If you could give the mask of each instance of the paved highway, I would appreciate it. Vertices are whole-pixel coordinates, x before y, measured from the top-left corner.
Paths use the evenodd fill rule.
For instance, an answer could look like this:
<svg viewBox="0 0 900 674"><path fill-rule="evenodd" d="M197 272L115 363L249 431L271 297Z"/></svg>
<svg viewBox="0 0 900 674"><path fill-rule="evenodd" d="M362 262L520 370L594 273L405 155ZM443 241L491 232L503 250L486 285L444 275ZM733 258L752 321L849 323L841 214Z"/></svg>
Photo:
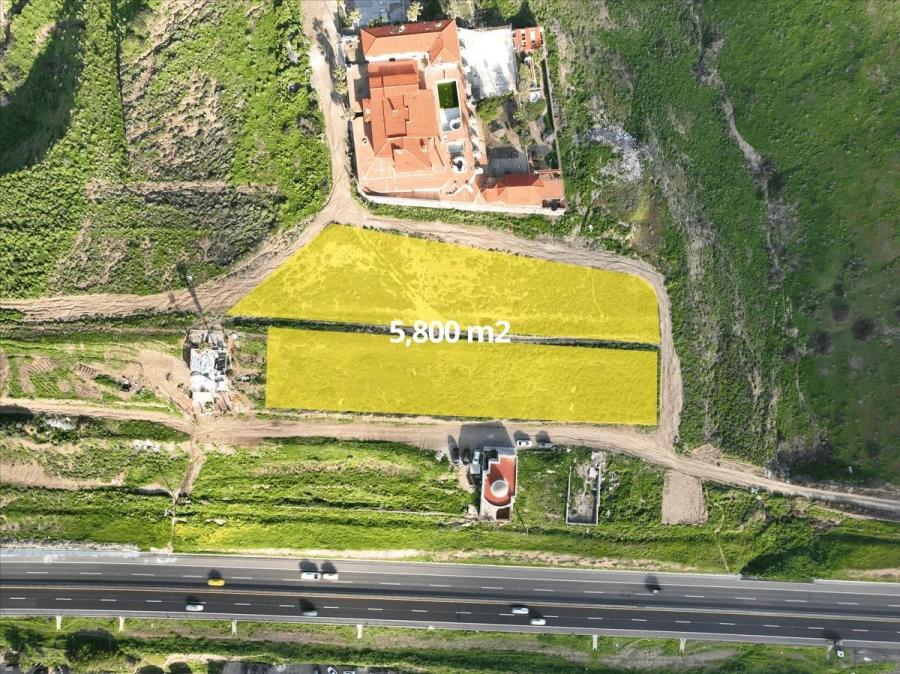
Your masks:
<svg viewBox="0 0 900 674"><path fill-rule="evenodd" d="M744 580L730 576L613 572L593 570L360 561L142 554L137 553L0 549L0 615L49 615L160 616L419 626L590 634L622 634L803 644L820 644L841 639L846 646L900 648L900 584L840 582L780 583ZM301 571L337 572L337 580L302 580ZM204 604L203 613L186 613L188 602ZM513 615L512 606L528 605L530 615ZM209 587L209 578L223 578L224 587ZM545 626L531 626L534 616L545 619ZM318 617L303 617L307 610L316 610Z"/></svg>

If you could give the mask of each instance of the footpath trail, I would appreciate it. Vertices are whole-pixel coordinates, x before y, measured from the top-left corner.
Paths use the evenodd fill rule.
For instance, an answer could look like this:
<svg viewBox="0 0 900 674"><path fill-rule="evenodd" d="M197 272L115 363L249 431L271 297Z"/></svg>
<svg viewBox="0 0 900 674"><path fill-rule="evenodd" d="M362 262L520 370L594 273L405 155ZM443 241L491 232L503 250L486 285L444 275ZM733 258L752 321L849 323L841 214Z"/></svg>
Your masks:
<svg viewBox="0 0 900 674"><path fill-rule="evenodd" d="M199 286L196 291L205 311L226 311L332 222L425 234L453 243L638 275L652 285L658 297L660 328L660 383L658 427L652 433L629 428L521 425L524 432L548 431L555 442L580 444L624 452L705 480L879 509L900 515L900 503L861 495L802 487L768 479L754 466L721 460L716 464L677 454L674 450L683 400L680 363L674 349L670 303L663 276L647 263L607 252L582 249L573 243L554 240L526 240L505 232L474 226L388 218L370 214L354 196L349 166L345 110L333 87L332 72L340 65L338 34L334 21L336 7L333 0L309 0L304 3L304 29L311 46L312 82L323 110L332 164L333 188L323 209L311 220L269 240L228 273ZM459 425L432 419L410 420L324 417L299 421L280 421L225 417L202 418L199 422L136 410L110 409L62 401L10 400L5 402L38 411L157 421L190 433L199 441L256 442L259 438L313 435L348 438L393 440L435 449L446 448L447 438L459 432ZM85 317L121 317L145 312L194 311L193 301L186 289L152 295L103 294L59 296L24 300L0 299L0 307L22 311L24 323L35 323L72 320Z"/></svg>
<svg viewBox="0 0 900 674"><path fill-rule="evenodd" d="M268 438L317 437L401 442L429 450L446 451L449 439L459 439L464 423L429 418L361 417L308 414L282 419L237 418L229 416L188 418L137 409L112 408L68 400L6 399L0 402L0 413L26 409L30 412L88 416L97 418L153 421L190 434L196 444L217 443L232 445L254 445ZM709 461L675 453L654 434L641 432L631 428L604 427L500 421L504 431L511 437L518 431L532 436L545 435L555 444L571 444L618 451L703 480L747 488L756 488L776 493L876 511L885 519L900 520L900 501L891 498L798 485L766 477L756 467L727 460ZM471 439L478 425L465 424L467 436ZM483 432L496 432L498 427L493 425Z"/></svg>

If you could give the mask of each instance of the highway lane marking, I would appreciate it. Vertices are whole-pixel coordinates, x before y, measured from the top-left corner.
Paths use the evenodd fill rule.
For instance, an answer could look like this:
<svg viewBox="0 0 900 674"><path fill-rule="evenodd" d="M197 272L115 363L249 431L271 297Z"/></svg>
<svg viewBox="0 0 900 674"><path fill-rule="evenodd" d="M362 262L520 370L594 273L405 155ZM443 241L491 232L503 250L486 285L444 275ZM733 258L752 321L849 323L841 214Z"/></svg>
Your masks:
<svg viewBox="0 0 900 674"><path fill-rule="evenodd" d="M589 617L586 619L591 620L604 620L604 618L602 617Z"/></svg>
<svg viewBox="0 0 900 674"><path fill-rule="evenodd" d="M806 600L794 599L786 599L783 601L787 602L792 603L807 603Z"/></svg>
<svg viewBox="0 0 900 674"><path fill-rule="evenodd" d="M162 600L158 600L148 599L144 601L147 603L162 603Z"/></svg>
<svg viewBox="0 0 900 674"><path fill-rule="evenodd" d="M235 605L238 606L250 606L253 604L249 603L235 602Z"/></svg>
<svg viewBox="0 0 900 674"><path fill-rule="evenodd" d="M231 576L232 579L237 580L252 580L253 578L254 577L238 576Z"/></svg>
<svg viewBox="0 0 900 674"><path fill-rule="evenodd" d="M539 588L534 588L533 591L540 592L555 592L555 590L553 589Z"/></svg>
<svg viewBox="0 0 900 674"><path fill-rule="evenodd" d="M646 619L636 618L632 618L631 621L634 622L647 622L647 620Z"/></svg>
<svg viewBox="0 0 900 674"><path fill-rule="evenodd" d="M732 622L719 622L719 625L724 626L733 626L736 624Z"/></svg>
<svg viewBox="0 0 900 674"><path fill-rule="evenodd" d="M425 613L429 612L427 610L419 609L412 609L412 612L419 613Z"/></svg>
<svg viewBox="0 0 900 674"><path fill-rule="evenodd" d="M498 616L512 616L515 614L509 613L499 613Z"/></svg>
<svg viewBox="0 0 900 674"><path fill-rule="evenodd" d="M280 604L277 606L282 607L292 608L295 606L292 604Z"/></svg>
<svg viewBox="0 0 900 674"><path fill-rule="evenodd" d="M690 624L691 621L683 620L675 620L676 623L686 624Z"/></svg>
<svg viewBox="0 0 900 674"><path fill-rule="evenodd" d="M734 597L735 600L755 601L758 599L754 597Z"/></svg>
<svg viewBox="0 0 900 674"><path fill-rule="evenodd" d="M301 579L291 577L289 578L282 578L279 580L285 581L289 581L296 582L300 580Z"/></svg>
<svg viewBox="0 0 900 674"><path fill-rule="evenodd" d="M46 575L50 573L47 571L26 571L27 576L28 575Z"/></svg>
<svg viewBox="0 0 900 674"><path fill-rule="evenodd" d="M684 597L689 598L705 598L705 596L703 595L684 595Z"/></svg>
<svg viewBox="0 0 900 674"><path fill-rule="evenodd" d="M201 575L181 575L182 578L197 578L199 579L204 577Z"/></svg>
<svg viewBox="0 0 900 674"><path fill-rule="evenodd" d="M402 583L394 582L381 582L378 584L382 585L395 586L399 586L403 585Z"/></svg>
<svg viewBox="0 0 900 674"><path fill-rule="evenodd" d="M26 597L9 597L10 600L25 600L28 598Z"/></svg>
<svg viewBox="0 0 900 674"><path fill-rule="evenodd" d="M137 576L152 577L156 575L152 573L142 573L134 572L130 574L133 576Z"/></svg>
<svg viewBox="0 0 900 674"><path fill-rule="evenodd" d="M812 630L822 630L826 629L824 627L814 626L808 626L807 629Z"/></svg>
<svg viewBox="0 0 900 674"><path fill-rule="evenodd" d="M370 607L366 609L370 611L383 611L383 608L374 608Z"/></svg>
<svg viewBox="0 0 900 674"><path fill-rule="evenodd" d="M854 629L851 631L856 632L867 632L870 630L866 629Z"/></svg>
<svg viewBox="0 0 900 674"><path fill-rule="evenodd" d="M101 598L100 601L103 602L117 602L117 599L111 598Z"/></svg>
<svg viewBox="0 0 900 674"><path fill-rule="evenodd" d="M779 625L771 624L764 624L763 627L770 628L780 628L780 626Z"/></svg>
<svg viewBox="0 0 900 674"><path fill-rule="evenodd" d="M435 587L448 588L452 586L448 584L447 584L429 584L429 587Z"/></svg>
<svg viewBox="0 0 900 674"><path fill-rule="evenodd" d="M587 590L589 591L585 591L582 593L591 594L605 594L605 592L603 591L593 591Z"/></svg>
<svg viewBox="0 0 900 674"><path fill-rule="evenodd" d="M555 615L545 614L544 617L549 618L559 618L559 615Z"/></svg>
<svg viewBox="0 0 900 674"><path fill-rule="evenodd" d="M338 609L341 607L337 606L323 606L323 609Z"/></svg>
<svg viewBox="0 0 900 674"><path fill-rule="evenodd" d="M71 598L60 598L58 597L54 599L57 601L71 601Z"/></svg>
<svg viewBox="0 0 900 674"><path fill-rule="evenodd" d="M856 602L837 602L838 605L851 605L856 606L859 604Z"/></svg>
<svg viewBox="0 0 900 674"><path fill-rule="evenodd" d="M457 614L462 615L470 615L473 613L469 611L457 611Z"/></svg>
<svg viewBox="0 0 900 674"><path fill-rule="evenodd" d="M894 608L900 608L900 604L890 604L887 606Z"/></svg>
<svg viewBox="0 0 900 674"><path fill-rule="evenodd" d="M79 575L94 575L98 576L103 574L100 572L79 572Z"/></svg>
<svg viewBox="0 0 900 674"><path fill-rule="evenodd" d="M353 584L354 582L355 581L343 580L338 580L334 581L330 581L334 583L349 584Z"/></svg>
<svg viewBox="0 0 900 674"><path fill-rule="evenodd" d="M498 590L502 590L503 588L504 587L496 586L481 586L480 590L481 589Z"/></svg>
<svg viewBox="0 0 900 674"><path fill-rule="evenodd" d="M848 616L822 613L801 613L771 610L728 609L715 611L721 615L762 616L773 616L809 619L814 618L831 621L846 620ZM607 610L638 610L654 613L678 613L685 614L708 613L710 609L681 606L674 607L645 605L607 605ZM172 588L120 586L75 586L65 588L71 590L96 592L103 591L119 591L129 593L172 593ZM233 595L249 595L257 597L284 595L285 591L263 589L259 590L229 589L223 593ZM347 595L316 591L291 591L291 595L325 599L330 598L345 599ZM886 618L882 616L854 616L854 620L881 623L887 622L894 623L900 622L897 618ZM40 590L52 591L59 588L55 586L39 586L7 584L4 589L8 591L15 589L33 590L37 586ZM367 594L356 598L369 598L379 601L408 601L408 597L375 595ZM434 604L460 604L459 600L454 598L430 597L423 601ZM596 604L573 602L566 602L568 608L585 608L596 609ZM224 591L203 589L194 591L204 595L209 594L219 599ZM492 599L482 599L480 603L499 605L507 604L506 600ZM536 602L536 605L548 605L546 603Z"/></svg>
<svg viewBox="0 0 900 674"><path fill-rule="evenodd" d="M859 588L844 590L829 589L825 586L810 585L809 587L799 588L781 586L758 588L759 592L799 592L825 594L846 594L859 595ZM644 585L644 579L626 580L611 580L572 578L546 578L547 582L634 585ZM433 576L441 565L436 565L434 570L425 570L421 572L407 571L371 571L354 568L347 573L414 576ZM116 559L111 561L91 560L90 565L119 566L127 566L135 564L125 559ZM474 575L468 574L469 578L486 578L494 580L534 580L534 577L519 577ZM734 590L735 586L747 582L735 579L733 585L701 585L708 589L729 589ZM202 564L189 563L180 565L184 568L207 568L212 564L222 562L216 559ZM51 563L57 565L75 565L88 563L80 560L54 559ZM5 562L11 564L35 564L35 559L18 560L6 558ZM882 588L872 588L872 597L886 596L891 597L900 596L892 594L885 595ZM283 566L276 567L254 566L254 570L268 570L281 571L285 570ZM698 578L696 574L686 574L692 580L703 582L704 578ZM505 570L510 567L496 565L482 565L487 567ZM355 565L351 560L344 560L344 564L351 567ZM159 557L147 557L159 563ZM10 553L3 553L0 557L9 557ZM672 581L682 580L676 576ZM900 607L899 603L890 607ZM136 562L142 565L146 562ZM188 556L181 559L190 559Z"/></svg>

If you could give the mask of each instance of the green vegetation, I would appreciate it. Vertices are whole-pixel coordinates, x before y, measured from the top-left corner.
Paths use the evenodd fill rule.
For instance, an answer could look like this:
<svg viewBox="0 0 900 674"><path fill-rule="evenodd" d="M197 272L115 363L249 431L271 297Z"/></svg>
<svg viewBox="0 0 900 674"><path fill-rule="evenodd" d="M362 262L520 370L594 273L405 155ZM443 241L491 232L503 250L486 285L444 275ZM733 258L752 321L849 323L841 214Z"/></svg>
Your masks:
<svg viewBox="0 0 900 674"><path fill-rule="evenodd" d="M120 390L118 381L124 371L136 380L141 370L136 366L143 348L180 358L183 336L178 334L141 335L137 339L133 333L112 331L102 332L90 329L83 331L48 331L34 332L26 328L13 328L7 331L0 331L0 353L9 361L9 381L0 382L0 389L11 398L39 398L78 399L118 406L138 407L160 411L169 411L172 404L157 396L151 386L139 390L136 386L129 391Z"/></svg>
<svg viewBox="0 0 900 674"><path fill-rule="evenodd" d="M206 1L179 8L159 1L116 3L103 0L32 0L11 11L10 42L0 61L0 221L0 267L11 271L0 278L0 296L31 296L45 293L96 290L151 292L184 284L175 264L184 263L197 282L223 271L279 225L292 225L321 208L329 180L329 161L321 136L321 114L308 84L310 73L297 2L259 7L250 2L220 3Z"/></svg>
<svg viewBox="0 0 900 674"><path fill-rule="evenodd" d="M689 641L681 654L676 641L607 637L599 639L598 651L591 651L590 637L544 634L503 634L503 645L499 647L496 633L367 628L360 642L351 626L290 625L269 623L239 623L237 639L230 636L230 625L224 622L127 620L125 633L119 634L114 620L65 618L60 632L56 632L51 619L5 619L0 620L0 649L7 650L7 659L18 663L23 671L34 665L67 665L80 672L127 671L166 674L188 671L222 672L226 660L274 664L331 662L434 674L482 673L493 674L514 671L595 674L653 673L714 674L834 674L844 670L840 663L825 660L824 649ZM893 663L853 663L853 671L864 674L892 671ZM183 659L171 662L173 653L182 654Z"/></svg>
<svg viewBox="0 0 900 674"><path fill-rule="evenodd" d="M686 389L680 437L686 449L708 441L743 457L798 476L859 481L874 477L896 481L900 475L900 428L892 417L898 352L894 347L898 300L890 285L897 272L895 236L900 170L895 151L896 119L900 116L895 38L900 26L900 14L892 3L800 2L748 6L744 3L605 3L593 12L567 0L477 0L476 4L439 0L425 6L430 19L442 12L496 24L544 24L550 73L563 121L560 139L569 210L559 221L497 222L498 226L535 233L578 233L609 250L644 256L664 272L672 300L675 336ZM621 150L589 139L589 132L605 127L624 127L648 152L643 178L621 180ZM762 158L743 154L726 115L733 105L737 131Z"/></svg>

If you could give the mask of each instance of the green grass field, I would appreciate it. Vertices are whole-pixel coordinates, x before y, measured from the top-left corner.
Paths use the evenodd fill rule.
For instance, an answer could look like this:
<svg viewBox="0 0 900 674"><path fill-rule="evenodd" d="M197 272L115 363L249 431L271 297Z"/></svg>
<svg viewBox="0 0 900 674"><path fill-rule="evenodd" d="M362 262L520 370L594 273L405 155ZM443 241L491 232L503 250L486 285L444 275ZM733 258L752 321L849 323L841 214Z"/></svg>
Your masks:
<svg viewBox="0 0 900 674"><path fill-rule="evenodd" d="M320 208L330 179L327 151L321 139L321 113L308 85L309 68L297 2L260 8L248 1L218 3L207 0L191 3L191 12L158 1L111 3L106 0L33 0L10 7L10 44L0 57L0 222L0 266L10 271L0 277L0 296L24 297L53 292L119 291L145 293L184 285L175 263L184 263L196 281L219 274L278 227L293 225ZM183 186L171 181L212 181L217 182Z"/></svg>
<svg viewBox="0 0 900 674"><path fill-rule="evenodd" d="M230 623L221 621L177 621L129 619L122 634L114 620L67 617L58 633L51 619L0 619L0 645L24 671L33 664L48 666L65 665L80 672L134 671L143 674L174 674L197 671L219 674L228 660L273 664L296 664L328 661L356 667L364 666L437 674L479 673L498 674L513 671L570 674L670 674L676 672L684 674L834 674L845 670L844 663L825 660L824 649L689 641L681 653L677 641L602 636L593 652L589 636L497 633L367 627L359 641L353 626L295 625L271 623L239 622L237 639L230 634ZM859 674L873 674L892 671L892 662L853 663L853 670Z"/></svg>
<svg viewBox="0 0 900 674"><path fill-rule="evenodd" d="M4 518L0 534L12 540L87 541L161 547L171 538L175 551L244 553L270 551L300 554L312 550L365 550L374 553L401 550L411 559L451 559L471 562L592 564L605 560L624 566L748 574L766 577L807 578L815 576L858 577L861 572L887 570L900 566L900 529L894 524L859 520L808 507L805 502L709 485L705 487L710 522L700 526L664 526L660 524L662 471L622 456L610 455L601 492L599 523L595 526L567 526L564 522L567 476L572 463L589 455L589 450L520 452L518 497L512 522L504 526L474 521L468 513L477 496L461 486L456 470L427 452L406 445L307 439L264 444L255 448L209 453L191 492L175 505L176 523L171 530L171 497L134 491L140 484L173 482L186 464L161 461L158 454L137 451L131 442L105 440L129 466L122 486L70 491L3 484ZM178 442L151 425L96 426L82 422L72 436L42 426L30 436L32 443L53 441L62 448L75 440L97 449L103 438L149 438L161 443ZM40 460L48 472L73 479L108 478L115 470L111 462L29 454L28 460ZM22 450L22 428L7 427L0 459L14 458Z"/></svg>

